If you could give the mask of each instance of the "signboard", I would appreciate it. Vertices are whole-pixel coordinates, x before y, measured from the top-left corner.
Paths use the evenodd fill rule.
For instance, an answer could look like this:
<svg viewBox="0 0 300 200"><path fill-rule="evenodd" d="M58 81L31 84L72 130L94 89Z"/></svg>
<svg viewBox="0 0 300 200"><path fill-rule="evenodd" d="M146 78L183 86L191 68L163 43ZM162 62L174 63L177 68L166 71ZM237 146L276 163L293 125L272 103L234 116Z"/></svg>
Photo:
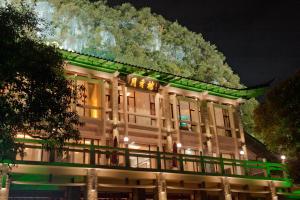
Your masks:
<svg viewBox="0 0 300 200"><path fill-rule="evenodd" d="M140 89L156 92L158 92L159 86L160 86L158 81L152 79L147 77L142 77L134 75L133 76L132 74L127 76L127 84L128 86Z"/></svg>

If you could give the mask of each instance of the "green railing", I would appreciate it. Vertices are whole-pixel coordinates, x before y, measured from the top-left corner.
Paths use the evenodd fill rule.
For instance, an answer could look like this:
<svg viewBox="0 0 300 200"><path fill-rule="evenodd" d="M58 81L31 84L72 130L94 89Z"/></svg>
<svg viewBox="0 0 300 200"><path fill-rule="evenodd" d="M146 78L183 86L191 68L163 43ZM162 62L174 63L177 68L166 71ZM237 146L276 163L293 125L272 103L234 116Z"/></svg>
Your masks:
<svg viewBox="0 0 300 200"><path fill-rule="evenodd" d="M48 151L43 148L43 141L28 139L17 139L17 141L25 144L25 154L23 157L17 156L17 163L43 164L69 166L81 166L105 168L111 168L131 170L154 171L192 174L225 176L242 177L260 179L264 179L287 180L287 168L284 164L247 160L240 160L228 159L220 157L213 157L197 155L178 154L166 152L141 150L124 148L116 148L112 147L70 143L65 146L62 155L57 155L56 151Z"/></svg>

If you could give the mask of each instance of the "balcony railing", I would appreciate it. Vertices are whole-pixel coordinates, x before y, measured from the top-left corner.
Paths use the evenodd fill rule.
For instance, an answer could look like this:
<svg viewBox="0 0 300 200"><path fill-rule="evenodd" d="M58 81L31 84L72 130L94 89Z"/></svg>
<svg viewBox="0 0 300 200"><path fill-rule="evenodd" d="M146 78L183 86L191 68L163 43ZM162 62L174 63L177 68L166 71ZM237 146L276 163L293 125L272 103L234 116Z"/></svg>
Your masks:
<svg viewBox="0 0 300 200"><path fill-rule="evenodd" d="M287 168L284 164L247 160L240 160L228 159L220 157L213 157L196 155L178 154L166 152L141 150L124 148L116 148L112 147L70 143L65 146L62 155L57 155L56 150L48 151L44 149L42 145L43 141L30 139L17 139L17 141L25 144L25 155L22 157L18 155L16 163L33 164L44 164L66 166L72 166L108 168L130 170L179 173L189 174L226 176L262 179L283 180L287 180Z"/></svg>

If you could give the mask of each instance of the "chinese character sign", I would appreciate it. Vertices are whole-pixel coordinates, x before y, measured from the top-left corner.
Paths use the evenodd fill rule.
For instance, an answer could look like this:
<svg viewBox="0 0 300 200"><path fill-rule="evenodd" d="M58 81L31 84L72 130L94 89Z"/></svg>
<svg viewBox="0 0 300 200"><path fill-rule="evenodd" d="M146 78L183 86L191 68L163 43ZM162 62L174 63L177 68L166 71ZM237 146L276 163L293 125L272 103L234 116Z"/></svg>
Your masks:
<svg viewBox="0 0 300 200"><path fill-rule="evenodd" d="M150 78L137 76L133 75L128 75L127 78L127 84L128 86L140 89L142 89L150 91L157 92L159 87L159 82Z"/></svg>

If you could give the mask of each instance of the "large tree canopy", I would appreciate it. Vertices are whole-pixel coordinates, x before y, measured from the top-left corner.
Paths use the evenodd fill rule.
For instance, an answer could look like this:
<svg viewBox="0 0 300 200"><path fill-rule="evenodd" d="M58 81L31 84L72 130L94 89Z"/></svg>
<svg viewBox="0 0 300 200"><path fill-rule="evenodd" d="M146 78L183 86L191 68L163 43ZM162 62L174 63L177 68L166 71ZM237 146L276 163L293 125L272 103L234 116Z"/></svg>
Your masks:
<svg viewBox="0 0 300 200"><path fill-rule="evenodd" d="M137 65L145 66L173 73L224 86L239 88L243 87L238 76L232 70L225 60L225 56L217 50L216 46L204 40L201 34L190 31L176 22L170 22L159 15L151 12L150 8L137 9L127 3L114 7L109 7L105 0L99 0L91 2L86 0L31 0L33 6L38 15L50 24L51 29L43 33L46 35L45 40L58 43L60 47L82 53L114 59L120 61ZM252 112L257 104L257 100L253 99L246 102L242 107L242 120L246 131L253 131L253 121ZM12 0L12 2L19 2L19 0Z"/></svg>
<svg viewBox="0 0 300 200"><path fill-rule="evenodd" d="M34 9L40 16L51 24L52 28L52 32L47 32L46 40L56 42L65 49L71 49L75 51L92 55L110 58L120 61L137 65L146 66L157 69L194 78L200 80L231 87L242 87L239 78L225 62L225 57L215 46L204 40L201 34L190 31L176 22L171 22L158 15L151 12L150 8L137 9L127 3L114 7L108 6L104 0L95 1L94 4L86 0L34 0L35 5Z"/></svg>
<svg viewBox="0 0 300 200"><path fill-rule="evenodd" d="M19 149L18 144L15 144L15 138L18 133L25 133L35 138L45 139L45 145L48 147L62 147L66 140L79 138L79 132L76 126L81 124L77 113L69 111L69 107L76 97L77 91L73 89L69 81L64 78L63 60L59 52L53 47L45 45L37 35L40 31L38 21L34 13L28 7L24 6L16 8L9 5L0 9L0 94L0 160L7 159L14 159L16 153Z"/></svg>
<svg viewBox="0 0 300 200"><path fill-rule="evenodd" d="M127 3L114 7L108 6L104 0L100 0L92 2L85 0L48 0L50 1L36 0L34 8L38 15L50 23L52 28L52 32L46 32L46 39L50 42L57 42L62 48L77 51L82 53L114 59L127 63L149 67L173 73L224 86L239 88L243 87L238 76L231 69L225 61L225 56L217 50L216 46L204 40L201 34L192 32L187 29L176 22L171 22L158 15L151 12L150 8L137 9ZM242 107L242 120L246 131L253 133L253 111L258 103L255 99L246 102Z"/></svg>
<svg viewBox="0 0 300 200"><path fill-rule="evenodd" d="M287 155L291 163L298 163L298 167L296 171L295 169L296 165L292 165L293 168L292 173L298 173L295 177L300 180L300 168L299 164L300 156L300 90L300 70L295 75L277 85L270 89L266 96L265 100L255 111L255 126L256 132L263 141L271 150Z"/></svg>

